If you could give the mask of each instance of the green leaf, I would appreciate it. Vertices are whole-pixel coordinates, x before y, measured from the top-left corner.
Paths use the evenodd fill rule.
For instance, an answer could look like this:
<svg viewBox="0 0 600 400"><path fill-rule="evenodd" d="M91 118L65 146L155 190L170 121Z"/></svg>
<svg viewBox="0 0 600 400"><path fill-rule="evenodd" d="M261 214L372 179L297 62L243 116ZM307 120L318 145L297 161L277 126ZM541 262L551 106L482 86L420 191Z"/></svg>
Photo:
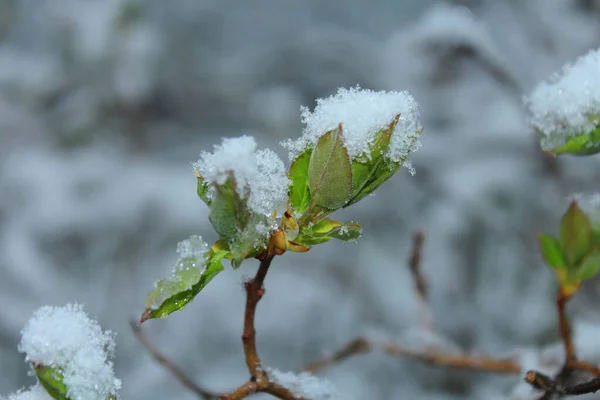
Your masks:
<svg viewBox="0 0 600 400"><path fill-rule="evenodd" d="M58 400L69 400L66 386L63 382L63 374L57 369L41 365L38 365L33 367L39 382L53 399Z"/></svg>
<svg viewBox="0 0 600 400"><path fill-rule="evenodd" d="M196 171L197 181L197 194L200 198L206 205L210 207L211 203L211 200L209 196L209 191L210 185L204 180L202 176L200 176Z"/></svg>
<svg viewBox="0 0 600 400"><path fill-rule="evenodd" d="M352 195L351 200L344 206L346 207L357 202L376 189L379 185L375 186L372 184L378 181L382 183L385 180L392 176L395 171L399 168L399 163L394 170L392 164L396 164L387 160L386 157L393 132L398 122L400 115L397 115L391 123L385 128L376 133L373 142L370 146L370 157L365 156L352 161ZM384 180L379 179L380 175L385 172L393 169L392 173L386 176Z"/></svg>
<svg viewBox="0 0 600 400"><path fill-rule="evenodd" d="M358 224L348 222L350 223L345 223L337 229L332 230L328 235L339 240L348 241L352 241L357 239L361 237L362 233L362 227Z"/></svg>
<svg viewBox="0 0 600 400"><path fill-rule="evenodd" d="M350 159L347 150L344 145L341 124L337 128L324 134L319 139L311 155L310 163L308 173L308 181L312 200L318 206L331 210L337 210L346 204L350 197L352 190L352 173Z"/></svg>
<svg viewBox="0 0 600 400"><path fill-rule="evenodd" d="M544 258L548 265L554 269L565 269L567 266L567 260L564 254L560 244L554 237L544 234L539 234L538 238L542 254Z"/></svg>
<svg viewBox="0 0 600 400"><path fill-rule="evenodd" d="M240 197L236 190L236 183L234 177L232 175L224 184L214 185L215 190L211 202L209 213L209 220L221 239L224 239L230 242L234 241L239 232L245 228L250 217L250 213L246 205L246 201Z"/></svg>
<svg viewBox="0 0 600 400"><path fill-rule="evenodd" d="M308 181L308 174L312 151L312 149L307 149L294 160L290 166L288 173L288 177L291 181L289 197L289 204L297 213L301 214L305 211L309 204L311 199Z"/></svg>
<svg viewBox="0 0 600 400"><path fill-rule="evenodd" d="M231 264L234 269L236 269L240 267L244 260L258 256L266 247L267 237L261 234L256 233L252 233L247 235L249 239L243 240L233 245L235 246L232 250L232 256Z"/></svg>
<svg viewBox="0 0 600 400"><path fill-rule="evenodd" d="M559 154L564 154L568 153L578 155L591 155L600 152L600 124L597 124L595 129L589 132L569 138L563 145L549 151L550 153L558 155Z"/></svg>
<svg viewBox="0 0 600 400"><path fill-rule="evenodd" d="M581 264L576 273L576 277L579 281L583 281L592 278L597 275L600 270L600 250L597 250L586 257Z"/></svg>
<svg viewBox="0 0 600 400"><path fill-rule="evenodd" d="M561 220L559 237L559 241L563 251L565 253L569 269L576 267L581 261L592 249L594 236L590 221L585 213L580 208L574 199Z"/></svg>
<svg viewBox="0 0 600 400"><path fill-rule="evenodd" d="M223 241L220 241L207 252L204 259L199 259L195 257L187 257L180 260L174 277L157 282L155 290L149 294L146 300L146 309L141 318L140 323L152 318L164 318L173 312L183 308L194 299L197 294L219 273L223 270L221 260L229 255L229 251Z"/></svg>
<svg viewBox="0 0 600 400"><path fill-rule="evenodd" d="M350 222L341 223L333 220L323 220L309 228L302 231L294 241L300 244L307 245L315 245L327 242L332 239L335 239L347 241L355 240L361 236L362 232L362 227L356 223Z"/></svg>

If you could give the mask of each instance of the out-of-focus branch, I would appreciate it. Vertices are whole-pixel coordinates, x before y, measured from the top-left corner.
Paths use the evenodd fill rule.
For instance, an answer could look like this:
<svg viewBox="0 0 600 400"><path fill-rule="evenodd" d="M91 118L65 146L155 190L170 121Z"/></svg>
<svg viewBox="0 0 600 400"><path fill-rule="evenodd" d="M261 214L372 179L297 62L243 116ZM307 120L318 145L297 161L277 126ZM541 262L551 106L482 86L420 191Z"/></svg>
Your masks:
<svg viewBox="0 0 600 400"><path fill-rule="evenodd" d="M421 266L422 254L425 237L424 231L417 231L413 234L412 247L410 257L408 261L408 265L411 271L416 292L419 302L421 321L423 327L430 331L433 330L433 318L428 303L428 288L427 281L422 272Z"/></svg>
<svg viewBox="0 0 600 400"><path fill-rule="evenodd" d="M353 340L332 355L323 359L305 366L303 370L313 373L337 363L341 362L353 356L373 350L378 349L391 356L403 358L410 358L432 366L449 367L458 369L485 372L504 374L518 374L521 370L520 365L514 361L509 359L499 359L483 356L461 355L447 353L435 350L427 350L419 351L406 348L394 343L388 343L369 341L368 339L360 337Z"/></svg>
<svg viewBox="0 0 600 400"><path fill-rule="evenodd" d="M596 377L600 378L600 368L596 365L595 364L579 360L573 360L568 363L569 368L573 370L585 371L586 372Z"/></svg>
<svg viewBox="0 0 600 400"><path fill-rule="evenodd" d="M203 400L215 399L217 395L203 388L194 382L186 375L184 371L173 363L155 348L154 346L144 333L139 325L135 321L131 321L130 324L133 331L136 337L158 363L164 367L184 386L196 394Z"/></svg>
<svg viewBox="0 0 600 400"><path fill-rule="evenodd" d="M528 371L524 380L535 388L546 392L544 396L547 396L555 394L562 395L580 395L594 393L600 389L600 378L595 378L583 383L563 386L555 380L545 375L535 371Z"/></svg>
<svg viewBox="0 0 600 400"><path fill-rule="evenodd" d="M315 373L334 364L344 361L348 358L363 353L370 351L372 348L372 344L365 338L360 337L353 340L335 352L330 356L306 365L302 370L312 373Z"/></svg>

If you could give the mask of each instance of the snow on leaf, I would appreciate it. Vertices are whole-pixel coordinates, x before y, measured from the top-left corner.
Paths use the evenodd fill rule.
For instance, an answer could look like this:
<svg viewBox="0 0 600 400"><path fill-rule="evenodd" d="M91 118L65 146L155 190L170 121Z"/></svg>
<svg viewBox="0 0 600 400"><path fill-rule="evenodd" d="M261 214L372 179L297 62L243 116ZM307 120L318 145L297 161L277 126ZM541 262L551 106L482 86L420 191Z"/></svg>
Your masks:
<svg viewBox="0 0 600 400"><path fill-rule="evenodd" d="M600 122L600 49L590 51L573 62L566 65L546 81L539 84L529 95L524 98L524 102L530 114L530 122L535 129L541 133L541 145L543 149L557 153L566 152L585 154L596 152L600 149L600 134L598 130Z"/></svg>
<svg viewBox="0 0 600 400"><path fill-rule="evenodd" d="M242 136L235 138L223 138L221 145L216 145L213 153L203 152L197 162L193 164L193 168L198 171L205 181L223 185L232 173L236 182L237 193L242 198L248 198L248 207L257 213L266 216L271 216L275 209L280 215L285 211L286 207L289 182L282 160L272 151L268 149L256 151L256 143L253 137L247 136Z"/></svg>
<svg viewBox="0 0 600 400"><path fill-rule="evenodd" d="M200 236L191 236L190 238L179 243L177 247L179 258L170 276L155 283L155 289L146 298L146 309L141 318L140 323L152 318L166 317L173 312L183 308L219 273L223 270L221 260L229 254L228 250L217 245L210 249Z"/></svg>
<svg viewBox="0 0 600 400"><path fill-rule="evenodd" d="M57 307L45 306L36 311L21 332L22 338L18 347L19 351L26 354L26 361L37 366L41 365L60 370L70 398L85 400L104 400L116 395L121 385L121 381L114 376L112 359L114 355L115 344L113 332L108 331L104 332L96 321L89 318L80 304L69 304L64 307Z"/></svg>
<svg viewBox="0 0 600 400"><path fill-rule="evenodd" d="M8 400L54 400L46 391L43 387L38 384L31 387L27 390L21 390L15 393L8 396Z"/></svg>
<svg viewBox="0 0 600 400"><path fill-rule="evenodd" d="M341 123L343 124L345 145L352 160L362 156L370 157L369 146L374 139L377 132L386 127L399 114L401 115L392 135L390 147L386 154L389 159L396 162L404 161L410 153L420 147L417 137L421 129L419 107L413 97L407 91L373 91L356 86L349 89L339 88L337 94L324 99L317 99L317 105L312 113L307 107L302 107L301 112L302 121L305 125L303 135L296 141L287 140L281 144L289 150L291 162L308 147L312 149L323 134L334 129Z"/></svg>
<svg viewBox="0 0 600 400"><path fill-rule="evenodd" d="M308 399L315 400L349 400L350 396L342 395L330 381L319 378L307 372L296 373L292 372L282 372L276 369L270 368L265 368L270 381L278 384L290 390L294 395Z"/></svg>

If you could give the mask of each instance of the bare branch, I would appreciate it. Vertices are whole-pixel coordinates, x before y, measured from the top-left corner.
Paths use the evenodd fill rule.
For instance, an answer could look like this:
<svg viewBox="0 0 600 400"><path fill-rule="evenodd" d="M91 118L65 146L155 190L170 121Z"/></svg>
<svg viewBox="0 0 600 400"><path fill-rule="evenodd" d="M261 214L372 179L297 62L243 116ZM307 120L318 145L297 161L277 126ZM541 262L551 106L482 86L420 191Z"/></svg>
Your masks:
<svg viewBox="0 0 600 400"><path fill-rule="evenodd" d="M600 389L600 378L595 378L583 383L572 385L563 386L553 379L541 373L534 371L528 371L524 380L536 389L545 391L544 397L554 394L563 395L580 395L594 393Z"/></svg>
<svg viewBox="0 0 600 400"><path fill-rule="evenodd" d="M178 367L157 350L144 333L139 325L134 321L130 321L131 327L135 335L141 343L158 363L164 367L184 386L196 394L202 399L208 400L211 399L215 399L217 395L203 388L191 380L182 369Z"/></svg>
<svg viewBox="0 0 600 400"><path fill-rule="evenodd" d="M411 254L408 261L408 265L411 271L420 308L421 324L429 331L433 331L433 318L428 303L428 288L427 281L422 272L421 266L422 254L425 237L424 231L417 231L413 234Z"/></svg>
<svg viewBox="0 0 600 400"><path fill-rule="evenodd" d="M410 358L432 366L449 367L466 370L504 374L518 374L521 370L520 365L514 361L507 359L498 359L490 357L465 355L459 355L430 350L418 351L405 348L397 344L391 343L372 342L365 338L360 337L353 340L332 355L323 359L305 366L302 370L315 373L336 363L341 362L353 356L373 350L378 349L392 356L402 358Z"/></svg>
<svg viewBox="0 0 600 400"><path fill-rule="evenodd" d="M565 364L568 364L571 360L576 360L575 347L572 339L571 332L566 312L566 304L570 299L571 297L563 292L563 290L559 290L556 300L559 322L559 329L565 352Z"/></svg>
<svg viewBox="0 0 600 400"><path fill-rule="evenodd" d="M336 363L341 362L348 358L361 353L367 352L371 350L371 343L364 338L360 337L353 340L334 353L330 356L318 361L312 363L301 369L314 374L318 371Z"/></svg>

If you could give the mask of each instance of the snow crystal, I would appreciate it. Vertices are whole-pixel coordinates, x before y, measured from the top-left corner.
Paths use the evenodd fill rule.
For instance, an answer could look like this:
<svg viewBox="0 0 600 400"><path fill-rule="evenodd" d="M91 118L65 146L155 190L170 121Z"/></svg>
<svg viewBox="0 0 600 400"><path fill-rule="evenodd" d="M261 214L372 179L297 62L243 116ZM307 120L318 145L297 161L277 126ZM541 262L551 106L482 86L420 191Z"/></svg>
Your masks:
<svg viewBox="0 0 600 400"><path fill-rule="evenodd" d="M18 347L19 351L26 354L26 361L33 364L46 366L60 370L63 376L63 381L67 388L69 397L81 400L105 400L110 395L116 395L121 385L121 381L114 376L113 365L110 360L114 355L115 342L113 333L109 331L104 332L96 321L89 318L80 304L69 304L64 307L57 307L45 306L36 311L21 332L22 338Z"/></svg>
<svg viewBox="0 0 600 400"><path fill-rule="evenodd" d="M286 210L289 181L282 160L270 149L256 151L256 143L253 137L243 136L237 138L223 138L221 145L215 145L215 151L211 153L205 152L201 153L200 158L193 166L207 181L214 182L221 184L225 182L231 173L235 176L238 194L242 197L248 196L248 207L260 215L271 216L274 210L281 214Z"/></svg>
<svg viewBox="0 0 600 400"><path fill-rule="evenodd" d="M291 391L294 395L313 400L348 400L349 396L342 396L331 382L327 380L318 378L307 372L296 373L292 372L282 372L276 369L268 368L265 370L271 382L281 385Z"/></svg>
<svg viewBox="0 0 600 400"><path fill-rule="evenodd" d="M590 116L598 116L600 112L600 49L590 51L577 59L574 63L565 65L561 71L555 74L547 81L540 83L529 96L524 97L524 102L530 113L532 126L542 133L542 148L551 149L561 145L571 137L588 132L594 128L598 121L590 121Z"/></svg>
<svg viewBox="0 0 600 400"><path fill-rule="evenodd" d="M8 396L8 400L54 400L47 392L43 387L38 384L31 387L27 390L21 390L14 394Z"/></svg>
<svg viewBox="0 0 600 400"><path fill-rule="evenodd" d="M307 107L301 107L302 121L305 125L302 137L295 141L288 140L281 144L290 151L290 160L295 159L305 148L314 146L322 135L342 123L346 147L352 160L361 155L369 155L369 146L377 132L391 123L396 115L400 114L400 119L393 133L389 150L387 157L396 162L404 161L409 153L417 149L420 145L417 139L421 129L419 107L414 98L406 91L399 92L373 91L356 86L349 89L339 88L337 94L325 99L317 99L317 105L312 113Z"/></svg>
<svg viewBox="0 0 600 400"><path fill-rule="evenodd" d="M182 260L184 258L193 257L199 259L203 258L205 253L208 251L208 246L206 242L204 242L201 236L193 235L188 239L184 240L178 243L177 248L177 252Z"/></svg>
<svg viewBox="0 0 600 400"><path fill-rule="evenodd" d="M593 225L600 225L600 193L595 193L591 194L587 193L576 193L571 196L577 201L579 206L586 214L590 220Z"/></svg>

